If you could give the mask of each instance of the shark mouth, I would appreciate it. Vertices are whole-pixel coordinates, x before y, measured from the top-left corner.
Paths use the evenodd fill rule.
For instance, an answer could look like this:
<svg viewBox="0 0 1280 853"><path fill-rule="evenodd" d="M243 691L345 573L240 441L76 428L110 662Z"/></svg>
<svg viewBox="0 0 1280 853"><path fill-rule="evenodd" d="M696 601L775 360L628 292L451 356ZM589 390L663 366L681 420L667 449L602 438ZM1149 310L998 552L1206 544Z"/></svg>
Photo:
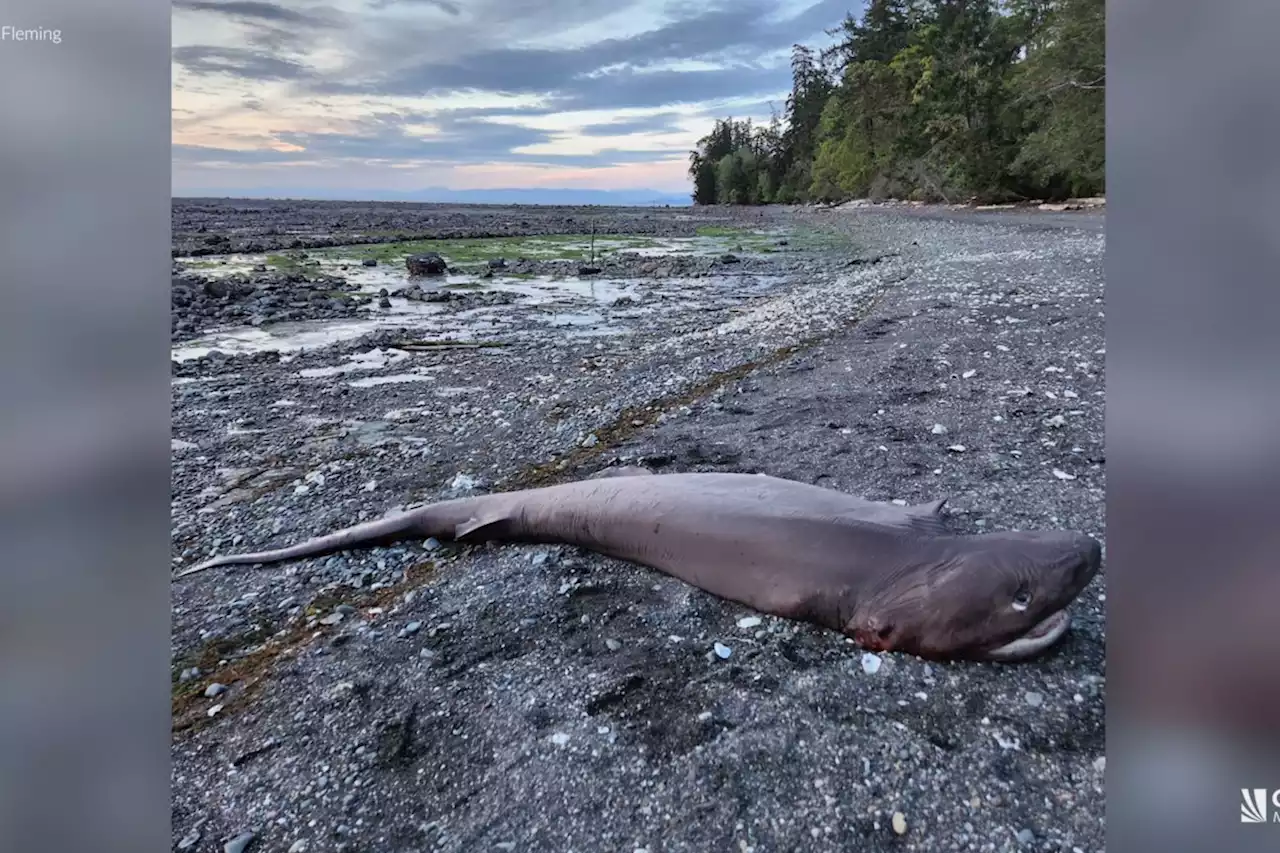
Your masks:
<svg viewBox="0 0 1280 853"><path fill-rule="evenodd" d="M1035 656L1049 648L1064 635L1071 623L1071 618L1065 608L1054 612L1015 640L984 653L986 658L1003 661L1020 660Z"/></svg>

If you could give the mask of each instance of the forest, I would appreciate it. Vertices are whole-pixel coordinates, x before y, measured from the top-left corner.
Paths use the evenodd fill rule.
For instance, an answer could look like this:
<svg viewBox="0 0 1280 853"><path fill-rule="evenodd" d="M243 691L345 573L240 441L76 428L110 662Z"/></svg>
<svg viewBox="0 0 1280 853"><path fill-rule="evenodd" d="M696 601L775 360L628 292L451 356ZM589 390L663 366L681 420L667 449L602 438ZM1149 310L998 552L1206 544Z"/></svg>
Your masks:
<svg viewBox="0 0 1280 853"><path fill-rule="evenodd" d="M834 202L857 198L989 203L1102 195L1105 191L1105 0L870 0L861 18L850 15L828 33L834 43L822 50L796 44L792 53L792 88L781 115L775 110L767 126L730 118L720 119L689 155L693 202L699 205Z"/></svg>

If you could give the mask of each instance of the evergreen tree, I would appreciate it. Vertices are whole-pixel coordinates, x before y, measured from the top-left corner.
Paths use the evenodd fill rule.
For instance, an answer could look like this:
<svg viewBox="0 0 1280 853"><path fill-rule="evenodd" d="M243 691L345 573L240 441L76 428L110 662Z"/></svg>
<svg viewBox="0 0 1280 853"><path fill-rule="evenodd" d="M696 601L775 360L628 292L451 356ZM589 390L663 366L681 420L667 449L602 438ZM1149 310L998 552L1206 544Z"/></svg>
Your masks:
<svg viewBox="0 0 1280 853"><path fill-rule="evenodd" d="M781 117L775 112L768 127L753 127L750 121L718 120L690 157L695 203L753 204L873 196L943 200L1042 198L1101 193L1105 185L1105 0L870 0L861 18L849 15L829 33L837 41L823 52L798 44L792 50L792 89Z"/></svg>

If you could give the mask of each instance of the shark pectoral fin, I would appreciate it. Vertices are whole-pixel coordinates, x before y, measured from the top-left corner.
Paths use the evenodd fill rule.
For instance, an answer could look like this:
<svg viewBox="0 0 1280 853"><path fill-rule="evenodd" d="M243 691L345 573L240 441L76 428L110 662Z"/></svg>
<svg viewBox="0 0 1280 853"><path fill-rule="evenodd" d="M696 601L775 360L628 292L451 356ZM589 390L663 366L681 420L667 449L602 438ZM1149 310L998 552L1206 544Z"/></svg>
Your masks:
<svg viewBox="0 0 1280 853"><path fill-rule="evenodd" d="M454 539L459 540L470 537L473 541L502 538L510 527L510 518L505 515L473 517L455 527Z"/></svg>

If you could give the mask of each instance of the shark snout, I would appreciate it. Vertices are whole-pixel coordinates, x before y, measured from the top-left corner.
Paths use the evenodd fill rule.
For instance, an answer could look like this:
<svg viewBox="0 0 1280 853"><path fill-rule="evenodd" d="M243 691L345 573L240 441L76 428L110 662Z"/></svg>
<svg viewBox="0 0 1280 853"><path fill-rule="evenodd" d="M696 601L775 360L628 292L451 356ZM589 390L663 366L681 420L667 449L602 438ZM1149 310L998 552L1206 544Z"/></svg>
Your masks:
<svg viewBox="0 0 1280 853"><path fill-rule="evenodd" d="M1074 556L1072 568L1073 577L1072 584L1077 593L1089 584L1100 569L1102 561L1102 545L1097 539L1086 534L1077 534L1072 544L1072 552Z"/></svg>

